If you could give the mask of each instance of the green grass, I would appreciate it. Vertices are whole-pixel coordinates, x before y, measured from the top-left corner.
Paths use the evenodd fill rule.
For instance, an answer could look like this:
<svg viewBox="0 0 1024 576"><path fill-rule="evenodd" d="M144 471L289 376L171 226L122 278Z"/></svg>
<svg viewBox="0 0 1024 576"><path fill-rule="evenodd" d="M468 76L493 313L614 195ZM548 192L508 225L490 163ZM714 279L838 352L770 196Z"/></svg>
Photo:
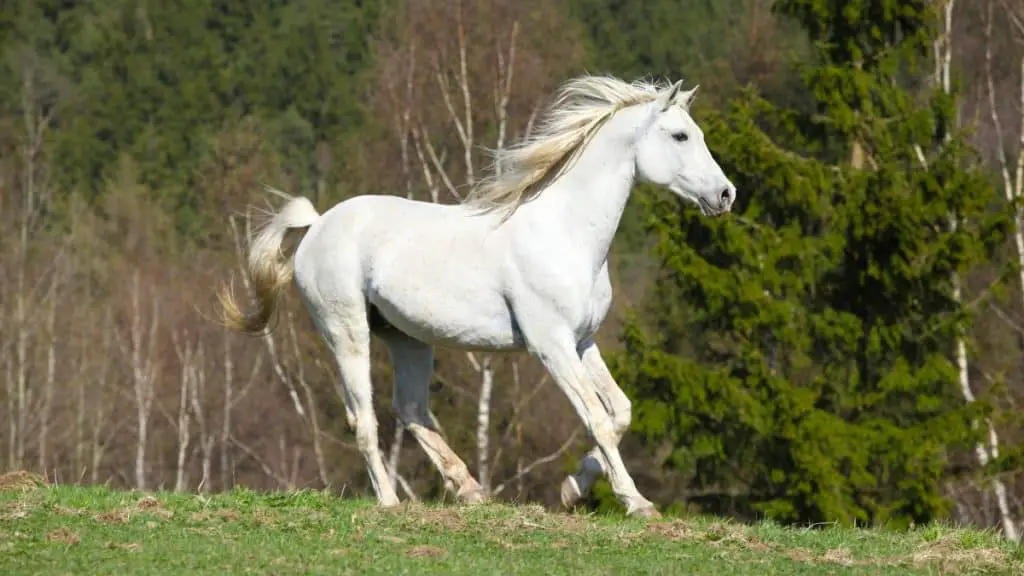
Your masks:
<svg viewBox="0 0 1024 576"><path fill-rule="evenodd" d="M44 486L33 484L0 490L0 574L11 576L23 574L402 574L855 574L1024 573L1024 552L992 533L933 526L903 532L825 527L798 530L767 523L751 526L707 518L644 521L615 516L552 513L535 506L517 507L493 504L470 507L412 505L385 512L367 501L346 499L315 491L262 494L246 490L210 496L114 491L100 487Z"/></svg>

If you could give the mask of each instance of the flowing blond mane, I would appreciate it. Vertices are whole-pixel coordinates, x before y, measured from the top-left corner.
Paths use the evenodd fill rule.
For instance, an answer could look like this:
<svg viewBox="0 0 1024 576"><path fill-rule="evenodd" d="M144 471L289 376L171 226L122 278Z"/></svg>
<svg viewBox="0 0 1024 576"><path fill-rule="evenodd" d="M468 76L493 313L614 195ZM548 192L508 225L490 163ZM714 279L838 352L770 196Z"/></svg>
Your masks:
<svg viewBox="0 0 1024 576"><path fill-rule="evenodd" d="M646 81L627 82L610 76L596 76L586 75L569 80L560 87L555 100L532 133L527 137L503 150L492 151L494 159L490 174L476 185L465 198L466 204L488 211L503 211L507 219L519 206L540 194L547 183L564 174L578 156L588 139L616 112L626 107L653 101L669 86Z"/></svg>

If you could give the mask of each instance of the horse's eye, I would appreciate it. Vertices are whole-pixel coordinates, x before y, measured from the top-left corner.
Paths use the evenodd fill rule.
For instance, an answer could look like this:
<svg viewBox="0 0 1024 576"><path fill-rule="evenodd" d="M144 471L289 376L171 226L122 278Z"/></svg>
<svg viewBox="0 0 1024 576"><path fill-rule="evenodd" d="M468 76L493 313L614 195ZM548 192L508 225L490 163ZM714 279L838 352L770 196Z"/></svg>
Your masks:
<svg viewBox="0 0 1024 576"><path fill-rule="evenodd" d="M680 142L684 142L688 140L688 134L684 132L680 132L680 133L673 134L672 136L676 141Z"/></svg>

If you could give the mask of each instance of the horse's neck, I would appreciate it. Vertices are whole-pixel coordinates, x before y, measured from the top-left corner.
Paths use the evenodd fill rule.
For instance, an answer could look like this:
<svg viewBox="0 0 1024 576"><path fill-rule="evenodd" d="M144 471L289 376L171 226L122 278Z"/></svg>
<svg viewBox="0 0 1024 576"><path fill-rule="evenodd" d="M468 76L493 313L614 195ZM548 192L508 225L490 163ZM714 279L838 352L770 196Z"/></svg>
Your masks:
<svg viewBox="0 0 1024 576"><path fill-rule="evenodd" d="M559 227L571 237L573 245L597 272L605 262L635 180L635 150L636 132L646 113L641 107L620 111L597 132L569 170L531 203L532 213L543 214L543 221Z"/></svg>

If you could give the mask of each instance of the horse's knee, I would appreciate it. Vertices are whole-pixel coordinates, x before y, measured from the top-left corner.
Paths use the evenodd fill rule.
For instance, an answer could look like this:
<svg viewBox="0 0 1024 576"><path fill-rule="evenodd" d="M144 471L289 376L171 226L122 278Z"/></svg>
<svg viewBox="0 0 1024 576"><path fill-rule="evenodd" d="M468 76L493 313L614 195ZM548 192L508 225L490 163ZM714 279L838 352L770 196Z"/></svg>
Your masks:
<svg viewBox="0 0 1024 576"><path fill-rule="evenodd" d="M617 445L618 434L611 418L607 416L595 418L591 426L591 435L596 444L600 446L613 446Z"/></svg>

